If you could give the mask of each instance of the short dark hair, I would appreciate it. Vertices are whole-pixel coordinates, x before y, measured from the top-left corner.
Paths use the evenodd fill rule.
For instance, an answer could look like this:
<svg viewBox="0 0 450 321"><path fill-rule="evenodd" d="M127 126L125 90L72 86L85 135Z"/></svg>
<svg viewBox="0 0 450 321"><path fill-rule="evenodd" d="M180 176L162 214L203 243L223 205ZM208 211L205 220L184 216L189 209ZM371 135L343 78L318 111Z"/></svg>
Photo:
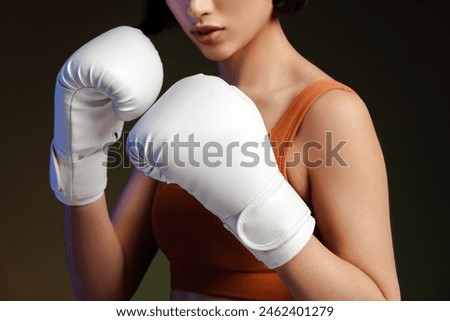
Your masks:
<svg viewBox="0 0 450 321"><path fill-rule="evenodd" d="M147 35L154 35L164 30L165 28L178 25L177 21L170 10L167 6L165 0L145 0L144 5L144 15L140 25L136 27L140 29ZM301 10L306 4L308 0L273 0L273 14L278 17L283 15Z"/></svg>

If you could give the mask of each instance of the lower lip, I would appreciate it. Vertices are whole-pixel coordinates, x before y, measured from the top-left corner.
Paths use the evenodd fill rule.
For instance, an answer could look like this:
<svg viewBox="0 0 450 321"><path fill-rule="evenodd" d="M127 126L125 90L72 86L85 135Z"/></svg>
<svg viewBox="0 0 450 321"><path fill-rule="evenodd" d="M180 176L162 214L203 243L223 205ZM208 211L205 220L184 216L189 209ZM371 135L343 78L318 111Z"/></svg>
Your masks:
<svg viewBox="0 0 450 321"><path fill-rule="evenodd" d="M205 33L201 33L197 32L193 33L194 36L197 41L203 44L208 45L214 44L218 42L224 30L223 29L219 29L209 32Z"/></svg>

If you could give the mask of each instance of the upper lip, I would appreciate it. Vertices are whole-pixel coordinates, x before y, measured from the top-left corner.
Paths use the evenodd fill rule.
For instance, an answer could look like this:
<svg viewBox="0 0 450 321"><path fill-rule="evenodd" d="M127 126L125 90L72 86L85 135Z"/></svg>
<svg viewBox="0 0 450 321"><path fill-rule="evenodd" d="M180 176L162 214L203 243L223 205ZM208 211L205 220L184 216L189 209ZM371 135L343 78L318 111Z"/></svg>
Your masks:
<svg viewBox="0 0 450 321"><path fill-rule="evenodd" d="M207 33L219 30L223 30L224 28L216 26L209 25L205 25L203 26L195 26L190 29L190 32L193 33Z"/></svg>

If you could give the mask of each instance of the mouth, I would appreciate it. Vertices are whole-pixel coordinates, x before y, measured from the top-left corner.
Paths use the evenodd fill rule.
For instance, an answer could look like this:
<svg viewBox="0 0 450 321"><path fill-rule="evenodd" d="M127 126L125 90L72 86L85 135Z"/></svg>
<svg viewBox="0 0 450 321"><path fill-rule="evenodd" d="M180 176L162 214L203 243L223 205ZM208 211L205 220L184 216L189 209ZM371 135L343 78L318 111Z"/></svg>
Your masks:
<svg viewBox="0 0 450 321"><path fill-rule="evenodd" d="M219 40L225 29L225 28L218 27L214 26L197 26L190 29L191 33L197 41L201 43L206 45L215 43Z"/></svg>

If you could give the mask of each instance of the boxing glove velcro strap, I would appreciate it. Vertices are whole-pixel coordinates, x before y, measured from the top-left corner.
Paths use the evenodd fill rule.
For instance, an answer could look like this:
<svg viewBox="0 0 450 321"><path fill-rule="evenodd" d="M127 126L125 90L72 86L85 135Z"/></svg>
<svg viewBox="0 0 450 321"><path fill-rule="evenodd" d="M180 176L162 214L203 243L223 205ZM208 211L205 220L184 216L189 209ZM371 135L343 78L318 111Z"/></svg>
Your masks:
<svg viewBox="0 0 450 321"><path fill-rule="evenodd" d="M271 180L263 191L257 195L243 211L239 215L235 215L224 221L226 227L234 233L240 240L257 258L265 263L270 269L284 264L300 251L310 238L314 230L315 222L308 207L292 187L284 178L281 174L277 174Z"/></svg>
<svg viewBox="0 0 450 321"><path fill-rule="evenodd" d="M101 150L88 157L78 160L72 160L70 156L63 153L56 148L52 142L50 150L50 183L51 187L59 201L67 205L72 206L76 205L79 206L88 204L93 202L100 198L106 186L107 178L106 168L101 168L107 166L107 154Z"/></svg>
<svg viewBox="0 0 450 321"><path fill-rule="evenodd" d="M288 239L282 244L279 247L272 250L265 251L261 251L249 249L249 250L256 258L264 263L269 269L274 269L283 265L288 262L298 254L305 246L310 239L314 231L315 224L315 220L310 214L308 217L296 232Z"/></svg>

